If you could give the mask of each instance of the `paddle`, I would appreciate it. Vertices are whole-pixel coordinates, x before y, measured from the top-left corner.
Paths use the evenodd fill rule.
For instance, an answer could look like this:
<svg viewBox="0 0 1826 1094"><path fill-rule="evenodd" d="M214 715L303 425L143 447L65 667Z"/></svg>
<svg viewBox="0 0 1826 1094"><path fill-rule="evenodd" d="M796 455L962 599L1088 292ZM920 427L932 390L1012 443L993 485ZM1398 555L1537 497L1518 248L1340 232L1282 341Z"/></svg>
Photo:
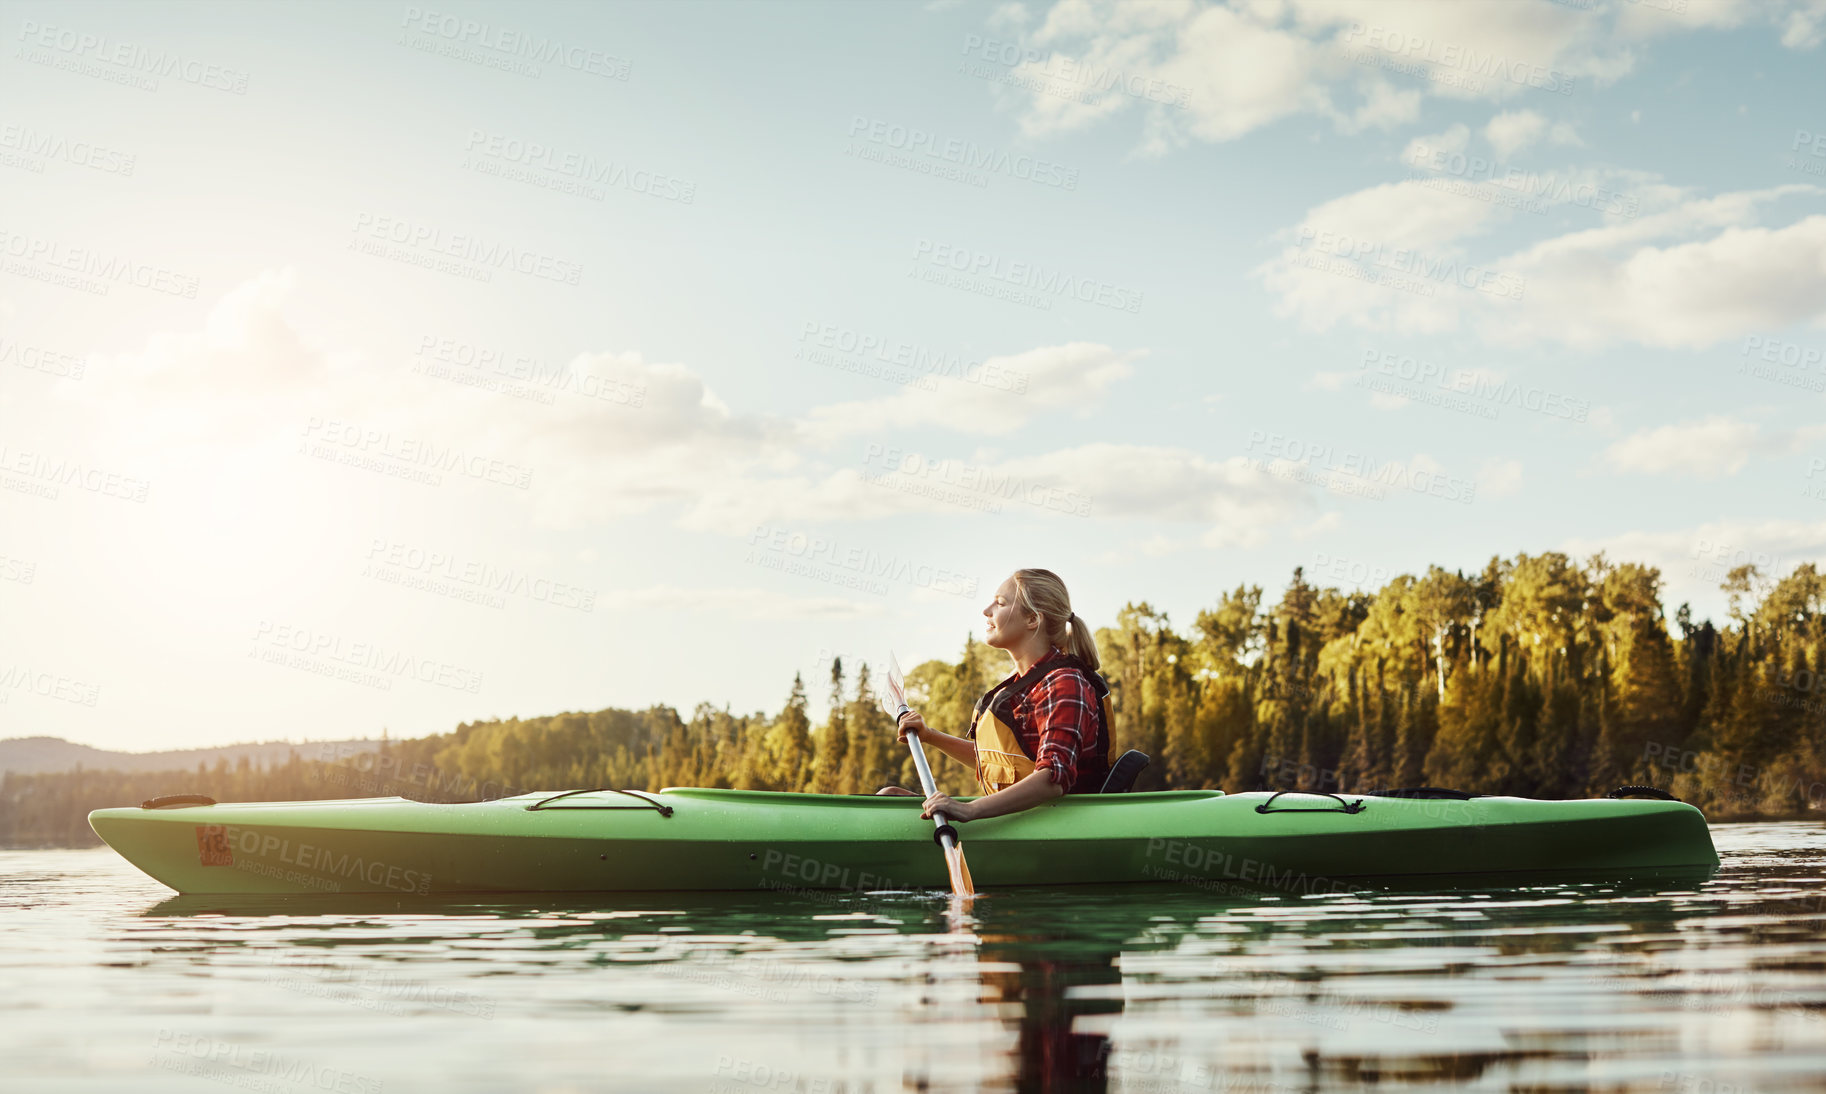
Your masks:
<svg viewBox="0 0 1826 1094"><path fill-rule="evenodd" d="M935 813L936 838L944 853L953 891L956 896L973 897L975 893L956 828L952 827L943 813ZM886 694L882 696L883 704L897 721L911 711L905 700L904 679L896 657L890 652ZM925 796L929 797L937 791L917 730L909 730L906 737Z"/></svg>

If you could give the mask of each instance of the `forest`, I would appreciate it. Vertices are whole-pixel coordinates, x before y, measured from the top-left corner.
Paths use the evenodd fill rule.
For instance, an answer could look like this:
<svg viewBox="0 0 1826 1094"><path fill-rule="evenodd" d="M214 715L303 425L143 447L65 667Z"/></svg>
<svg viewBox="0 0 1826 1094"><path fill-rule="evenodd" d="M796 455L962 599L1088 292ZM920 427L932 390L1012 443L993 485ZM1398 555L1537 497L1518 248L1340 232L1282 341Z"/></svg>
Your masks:
<svg viewBox="0 0 1826 1094"><path fill-rule="evenodd" d="M1826 620L1821 619L1826 582L1810 562L1777 579L1746 563L1722 574L1730 615L1721 628L1680 606L1669 625L1657 568L1549 552L1492 558L1479 574L1429 569L1395 577L1373 593L1315 586L1298 567L1275 603L1265 605L1261 587L1241 584L1178 628L1147 603L1128 603L1096 636L1111 694L1114 752L1135 747L1153 757L1135 789L1298 789L1349 792L1423 785L1552 799L1600 795L1621 784L1657 785L1718 819L1807 815L1826 800ZM427 801L480 800L535 790L701 786L849 794L917 784L909 757L876 699L870 666L836 661L814 686L828 689L830 713L821 726L811 721L805 680L796 675L780 712L737 714L702 703L686 718L667 705L462 723L450 733L383 743L379 750L346 757L302 744L284 765L148 773L84 772L7 776L0 784L0 845L83 846L97 843L85 820L88 810L176 792L205 793L219 800L294 800L399 794ZM929 660L908 672L909 699L935 728L962 734L977 698L1011 671L1009 657L967 635L958 661ZM941 790L973 793L969 770L935 755Z"/></svg>

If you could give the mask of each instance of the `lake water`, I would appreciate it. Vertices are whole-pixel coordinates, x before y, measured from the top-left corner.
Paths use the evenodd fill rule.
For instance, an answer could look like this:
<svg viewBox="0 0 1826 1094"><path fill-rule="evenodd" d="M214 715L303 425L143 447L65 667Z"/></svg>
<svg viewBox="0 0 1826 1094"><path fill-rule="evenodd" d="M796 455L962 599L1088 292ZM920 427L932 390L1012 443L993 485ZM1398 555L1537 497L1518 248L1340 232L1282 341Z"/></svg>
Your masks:
<svg viewBox="0 0 1826 1094"><path fill-rule="evenodd" d="M992 892L964 911L943 894L688 894L414 903L388 898L178 898L107 851L0 851L1 1089L27 1091L506 1092L675 1091L740 1094L923 1090L1108 1089L1113 1091L1592 1090L1693 1094L1826 1089L1826 827L1796 823L1714 827L1723 866L1710 881L1634 887L1592 883L1239 898L1164 886Z"/></svg>

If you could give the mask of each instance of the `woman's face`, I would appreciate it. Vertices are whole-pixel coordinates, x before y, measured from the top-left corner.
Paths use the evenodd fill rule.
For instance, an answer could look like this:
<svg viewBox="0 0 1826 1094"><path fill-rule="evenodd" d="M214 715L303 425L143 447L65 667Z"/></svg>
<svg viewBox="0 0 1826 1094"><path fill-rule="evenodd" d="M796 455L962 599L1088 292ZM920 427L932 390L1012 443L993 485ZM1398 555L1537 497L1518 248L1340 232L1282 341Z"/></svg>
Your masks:
<svg viewBox="0 0 1826 1094"><path fill-rule="evenodd" d="M983 611L987 621L985 643L994 648L1011 649L1038 628L1038 617L1026 617L1016 602L1016 589L1011 575L998 587L991 602Z"/></svg>

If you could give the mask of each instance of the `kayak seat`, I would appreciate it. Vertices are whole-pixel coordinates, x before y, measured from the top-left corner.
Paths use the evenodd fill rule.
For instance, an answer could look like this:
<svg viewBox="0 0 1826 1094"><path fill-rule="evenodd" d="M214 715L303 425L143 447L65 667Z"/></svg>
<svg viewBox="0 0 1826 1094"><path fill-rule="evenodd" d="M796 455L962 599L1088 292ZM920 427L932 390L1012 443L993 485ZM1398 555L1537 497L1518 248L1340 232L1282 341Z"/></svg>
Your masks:
<svg viewBox="0 0 1826 1094"><path fill-rule="evenodd" d="M1442 800L1467 800L1484 795L1474 794L1452 789L1433 787L1406 788L1365 791L1366 796L1372 796L1413 799Z"/></svg>
<svg viewBox="0 0 1826 1094"><path fill-rule="evenodd" d="M1099 792L1105 794L1128 792L1132 789L1137 776L1148 766L1150 759L1147 755L1137 750L1129 750L1116 760Z"/></svg>

